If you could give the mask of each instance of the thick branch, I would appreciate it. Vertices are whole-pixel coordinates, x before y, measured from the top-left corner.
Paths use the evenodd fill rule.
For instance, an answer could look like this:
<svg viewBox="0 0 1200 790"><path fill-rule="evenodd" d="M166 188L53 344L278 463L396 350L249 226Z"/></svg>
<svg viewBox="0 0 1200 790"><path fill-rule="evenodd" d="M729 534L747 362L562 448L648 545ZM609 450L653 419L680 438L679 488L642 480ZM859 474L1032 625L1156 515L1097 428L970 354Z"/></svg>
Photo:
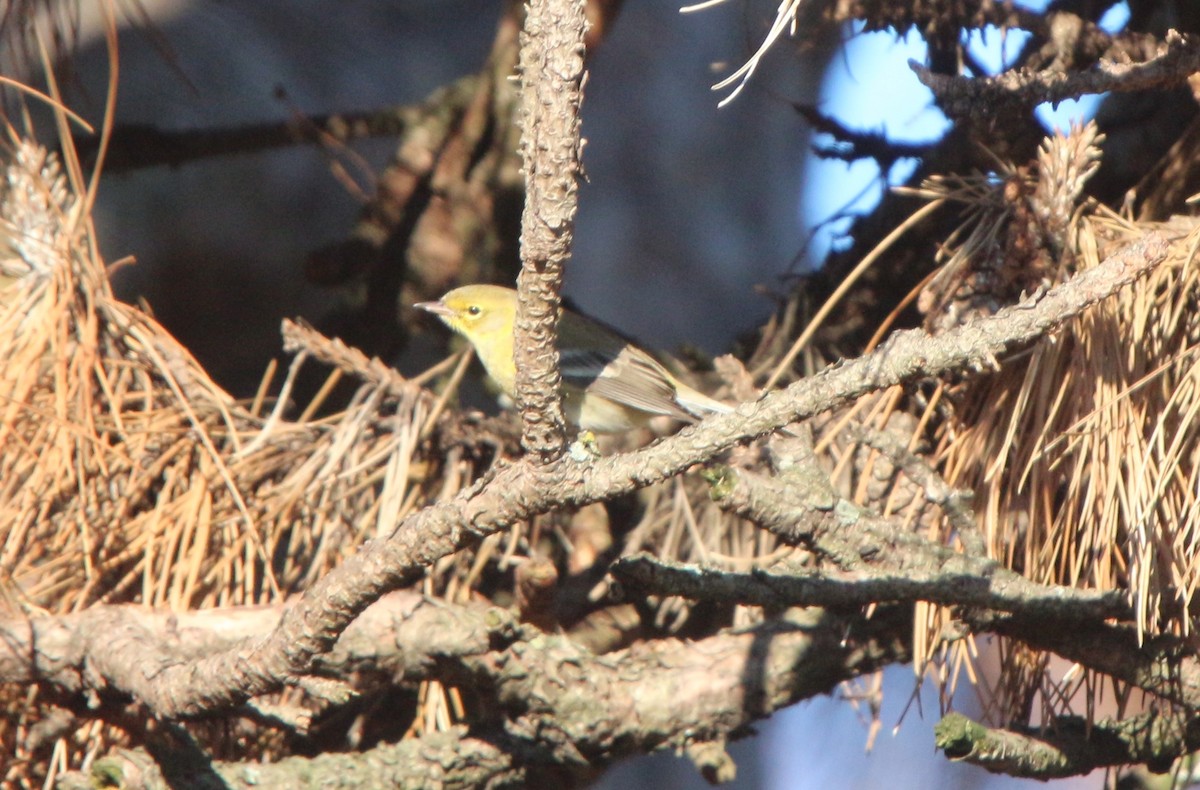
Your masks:
<svg viewBox="0 0 1200 790"><path fill-rule="evenodd" d="M56 616L49 615L0 621L0 683L49 683L70 694L89 687L91 673L106 678L125 692L140 698L149 696L154 670L221 652L278 624L281 607L243 607L176 613L131 606L96 606L78 613ZM417 681L429 678L434 661L499 649L518 638L519 628L513 616L500 608L479 605L451 606L431 602L411 591L388 594L369 607L343 632L330 652L323 654L312 667L316 674L343 679L364 674Z"/></svg>
<svg viewBox="0 0 1200 790"><path fill-rule="evenodd" d="M1045 780L1086 774L1099 768L1145 762L1154 770L1167 770L1175 759L1200 748L1200 722L1183 714L1151 712L1131 719L1092 722L1076 717L1058 718L1047 728L990 729L956 713L947 714L935 727L935 742L950 758L972 763L994 773Z"/></svg>
<svg viewBox="0 0 1200 790"><path fill-rule="evenodd" d="M806 611L741 632L720 634L698 642L667 640L645 643L609 656L597 657L565 638L548 636L501 651L464 659L458 670L468 674L470 687L496 701L511 717L500 724L436 733L352 755L322 755L309 759L293 757L272 765L217 763L202 774L172 776L172 787L198 786L216 775L233 787L297 787L426 786L434 776L446 787L566 787L622 757L665 748L677 749L747 733L747 726L784 706L831 691L841 682L908 658L907 637L912 627L907 612L882 612L869 623L853 623L816 611Z"/></svg>
<svg viewBox="0 0 1200 790"><path fill-rule="evenodd" d="M560 454L565 446L565 426L562 411L556 342L556 327L564 269L572 243L582 148L579 114L584 76L584 37L587 26L584 0L533 0L529 5L521 41L520 71L521 77L522 156L526 178L526 202L522 217L521 244L522 268L518 281L519 306L515 330L516 399L523 421L523 445L528 452L546 461Z"/></svg>
<svg viewBox="0 0 1200 790"><path fill-rule="evenodd" d="M264 788L306 788L330 790L371 787L417 788L435 786L442 788L517 788L526 786L527 770L513 765L514 761L503 742L469 735L463 726L444 732L433 732L353 753L324 753L312 758L293 756L269 764L258 761L243 763L173 759L172 753L158 749L154 758L142 751L121 751L96 761L88 773L76 772L61 778L56 786L64 790L91 790L96 787L137 787L146 790L208 790L215 787L225 790L260 790Z"/></svg>
<svg viewBox="0 0 1200 790"><path fill-rule="evenodd" d="M973 613L964 618L975 631L987 631L1021 641L1035 649L1048 651L1168 700L1195 709L1200 709L1200 662L1196 659L1194 647L1186 641L1170 635L1160 635L1140 642L1135 628L1098 622L1062 621L1049 628L1044 621L1032 621L1025 617L992 613Z"/></svg>
<svg viewBox="0 0 1200 790"><path fill-rule="evenodd" d="M565 637L515 644L509 651L488 654L467 662L479 687L493 689L496 699L510 711L535 725L528 732L558 732L589 761L606 760L665 747L682 747L692 742L724 739L780 708L830 691L843 681L908 658L911 617L908 611L881 612L877 621L848 620L817 610L804 610L743 631L722 633L696 642L671 639L643 642L604 657L595 657Z"/></svg>
<svg viewBox="0 0 1200 790"><path fill-rule="evenodd" d="M713 416L657 443L634 452L583 462L564 456L546 464L520 460L448 501L436 503L405 519L390 536L370 541L286 608L275 630L219 655L161 670L143 688L142 700L160 716L177 717L210 712L279 688L285 681L308 672L316 656L328 650L350 622L382 593L415 583L433 562L515 522L563 506L578 506L623 494L681 473L693 464L706 462L730 446L838 406L875 390L944 373L993 366L997 354L1043 335L1151 269L1166 257L1167 242L1153 234L1040 296L932 338L919 329L896 333L872 355L834 366L752 403L741 404L733 413Z"/></svg>

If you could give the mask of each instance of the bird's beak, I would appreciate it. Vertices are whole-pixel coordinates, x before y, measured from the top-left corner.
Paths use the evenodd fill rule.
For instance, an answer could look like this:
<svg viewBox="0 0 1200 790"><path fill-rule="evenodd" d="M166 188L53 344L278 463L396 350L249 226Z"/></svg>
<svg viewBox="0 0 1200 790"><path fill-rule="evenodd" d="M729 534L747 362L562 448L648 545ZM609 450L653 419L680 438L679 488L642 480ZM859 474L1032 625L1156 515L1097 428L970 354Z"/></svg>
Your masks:
<svg viewBox="0 0 1200 790"><path fill-rule="evenodd" d="M440 301L427 302L415 303L414 307L431 313L441 317L449 317L453 315L453 310Z"/></svg>

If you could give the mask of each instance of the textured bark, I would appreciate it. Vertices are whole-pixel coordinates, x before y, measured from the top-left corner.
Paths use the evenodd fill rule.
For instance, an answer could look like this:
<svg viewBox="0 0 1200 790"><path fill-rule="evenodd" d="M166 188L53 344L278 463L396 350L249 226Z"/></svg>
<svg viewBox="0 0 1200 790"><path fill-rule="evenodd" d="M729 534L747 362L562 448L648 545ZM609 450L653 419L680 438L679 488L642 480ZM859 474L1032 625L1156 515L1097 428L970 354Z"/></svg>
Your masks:
<svg viewBox="0 0 1200 790"><path fill-rule="evenodd" d="M935 728L936 745L952 758L972 763L995 773L1046 780L1086 774L1100 768L1141 763L1160 773L1168 770L1178 756L1200 749L1200 722L1182 714L1152 712L1127 719L1089 722L1081 718L1059 718L1052 727L1040 730L1033 728L993 729L975 723L958 713L948 714Z"/></svg>
<svg viewBox="0 0 1200 790"><path fill-rule="evenodd" d="M119 776L128 781L135 773L145 787L208 787L218 780L230 787L570 787L585 781L614 761L633 754L721 742L779 708L832 690L840 682L907 658L906 637L911 627L909 612L892 609L862 624L811 609L738 633L719 634L700 641L658 640L598 658L565 637L543 636L496 651L457 658L448 674L487 699L489 708L506 714L502 722L431 734L351 755L327 754L311 758L289 758L273 764L189 762L184 751L159 742L153 762L137 754L116 755L97 765L90 776L75 775L70 781L81 787L100 776Z"/></svg>
<svg viewBox="0 0 1200 790"><path fill-rule="evenodd" d="M209 714L239 705L249 698L275 690L309 672L317 656L329 650L349 624L383 593L415 583L432 563L518 521L554 509L577 506L617 496L674 476L738 443L828 410L869 392L942 373L992 367L998 354L1043 335L1148 271L1165 256L1166 244L1152 235L1059 286L1019 304L935 337L917 329L897 333L873 354L834 366L725 415L716 415L648 447L628 453L580 461L564 455L546 464L538 458L518 460L448 501L435 504L402 521L390 536L373 540L285 608L274 630L202 659L173 664L148 678L137 665L138 642L120 633L113 640L130 663L112 667L99 685L132 691L158 715L171 718Z"/></svg>
<svg viewBox="0 0 1200 790"><path fill-rule="evenodd" d="M565 446L565 424L562 410L556 341L556 326L565 264L571 251L582 148L580 112L584 79L584 38L587 27L584 0L533 0L528 7L520 57L522 138L521 149L526 178L526 201L522 219L521 247L522 269L518 281L519 307L515 331L517 378L516 400L523 420L523 445L528 452L545 461L562 453Z"/></svg>

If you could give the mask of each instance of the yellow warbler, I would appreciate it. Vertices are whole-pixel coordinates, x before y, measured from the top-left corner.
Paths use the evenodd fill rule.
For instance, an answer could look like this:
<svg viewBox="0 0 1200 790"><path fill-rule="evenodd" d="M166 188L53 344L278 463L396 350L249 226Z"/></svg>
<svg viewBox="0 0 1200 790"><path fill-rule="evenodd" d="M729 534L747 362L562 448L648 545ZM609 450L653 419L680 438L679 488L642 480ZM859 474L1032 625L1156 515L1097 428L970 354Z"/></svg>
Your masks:
<svg viewBox="0 0 1200 790"><path fill-rule="evenodd" d="M644 424L651 416L664 415L689 423L706 413L731 411L731 407L708 397L679 381L649 354L595 321L563 308L558 325L558 342L566 419L583 429L603 433L619 432ZM514 326L517 309L517 293L513 289L491 285L469 285L447 292L440 301L419 303L414 306L434 314L471 343L491 378L511 398L515 393Z"/></svg>

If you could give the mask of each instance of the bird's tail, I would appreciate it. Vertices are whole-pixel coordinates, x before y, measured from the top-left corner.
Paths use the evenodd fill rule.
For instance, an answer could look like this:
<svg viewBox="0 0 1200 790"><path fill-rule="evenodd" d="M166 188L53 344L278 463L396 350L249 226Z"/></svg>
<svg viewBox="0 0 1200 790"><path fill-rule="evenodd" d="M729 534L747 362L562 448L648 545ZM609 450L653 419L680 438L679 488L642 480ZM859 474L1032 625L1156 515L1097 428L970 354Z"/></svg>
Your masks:
<svg viewBox="0 0 1200 790"><path fill-rule="evenodd" d="M676 384L676 402L686 411L697 418L714 413L723 414L733 411L733 406L716 400L683 384Z"/></svg>

